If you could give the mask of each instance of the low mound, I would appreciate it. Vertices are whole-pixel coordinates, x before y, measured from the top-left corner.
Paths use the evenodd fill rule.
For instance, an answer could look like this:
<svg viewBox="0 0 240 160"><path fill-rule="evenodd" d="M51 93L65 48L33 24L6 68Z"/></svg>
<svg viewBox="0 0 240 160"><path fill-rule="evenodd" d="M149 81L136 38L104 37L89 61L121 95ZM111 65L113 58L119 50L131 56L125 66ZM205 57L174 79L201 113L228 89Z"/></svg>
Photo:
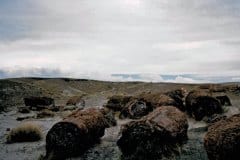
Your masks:
<svg viewBox="0 0 240 160"><path fill-rule="evenodd" d="M210 126L208 131L204 139L204 145L208 155L209 160L228 160L226 159L233 160L239 160L240 154L240 122L240 114L231 117L227 119L219 121Z"/></svg>
<svg viewBox="0 0 240 160"><path fill-rule="evenodd" d="M39 126L33 123L29 122L25 123L24 123L15 128L11 130L7 137L7 143L24 142L30 142L37 141L41 139L42 139L42 132Z"/></svg>
<svg viewBox="0 0 240 160"><path fill-rule="evenodd" d="M134 121L122 126L122 137L118 140L117 144L120 148L122 152L125 159L161 159L162 156L169 156L173 154L177 150L177 146L187 139L187 132L188 124L186 115L175 107L169 106L163 106L156 109L148 115L137 121Z"/></svg>

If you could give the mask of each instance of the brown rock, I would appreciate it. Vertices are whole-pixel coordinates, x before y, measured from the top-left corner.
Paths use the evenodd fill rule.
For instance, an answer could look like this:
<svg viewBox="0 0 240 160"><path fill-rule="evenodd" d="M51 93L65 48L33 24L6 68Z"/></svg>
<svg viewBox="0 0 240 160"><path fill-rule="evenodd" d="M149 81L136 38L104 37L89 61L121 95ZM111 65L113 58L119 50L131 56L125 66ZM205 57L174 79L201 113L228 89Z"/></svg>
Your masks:
<svg viewBox="0 0 240 160"><path fill-rule="evenodd" d="M212 97L207 93L199 91L192 91L187 95L186 100L186 109L189 114L197 120L202 120L205 116L209 117L213 115L214 114L218 114L223 112L222 107L220 103L216 98Z"/></svg>
<svg viewBox="0 0 240 160"><path fill-rule="evenodd" d="M148 104L152 106L152 108L156 108L162 106L174 106L180 109L183 109L183 102L179 103L173 98L173 93L141 93L143 94L138 95L137 98L141 100L146 102ZM168 96L171 94L172 96L172 97Z"/></svg>
<svg viewBox="0 0 240 160"><path fill-rule="evenodd" d="M184 104L183 99L187 91L183 88L175 90L168 92L167 92L164 94L170 97L175 100L176 106L177 107L182 111L185 111L185 107Z"/></svg>
<svg viewBox="0 0 240 160"><path fill-rule="evenodd" d="M231 117L227 119L219 121L210 126L206 135L204 139L204 145L208 155L209 160L238 160L240 156L240 114Z"/></svg>
<svg viewBox="0 0 240 160"><path fill-rule="evenodd" d="M172 154L175 150L177 144L181 144L183 141L187 139L187 133L188 125L187 118L185 114L175 107L169 106L163 106L156 109L148 115L137 121L130 122L122 127L122 137L118 140L117 144L120 148L124 156L128 159L161 159L162 156L168 156Z"/></svg>
<svg viewBox="0 0 240 160"><path fill-rule="evenodd" d="M54 125L49 131L46 138L46 157L48 158L52 156L52 159L63 159L69 157L78 155L84 153L90 146L99 141L99 138L103 136L105 128L110 126L108 122L109 118L105 111L94 108L89 108L84 110L78 110L74 112L62 121Z"/></svg>
<svg viewBox="0 0 240 160"><path fill-rule="evenodd" d="M134 98L131 96L117 95L113 95L115 96L110 97L106 105L105 106L105 107L110 109L114 111L120 111L125 107L127 103L131 101Z"/></svg>
<svg viewBox="0 0 240 160"><path fill-rule="evenodd" d="M153 110L152 106L151 105L147 105L147 103L146 102L135 99L132 100L128 103L126 105L123 110L122 110L120 114L120 118L125 118L138 119L146 115Z"/></svg>
<svg viewBox="0 0 240 160"><path fill-rule="evenodd" d="M24 98L24 102L26 106L30 106L30 109L41 110L49 108L55 106L55 104L54 99L47 97L26 97L28 98Z"/></svg>

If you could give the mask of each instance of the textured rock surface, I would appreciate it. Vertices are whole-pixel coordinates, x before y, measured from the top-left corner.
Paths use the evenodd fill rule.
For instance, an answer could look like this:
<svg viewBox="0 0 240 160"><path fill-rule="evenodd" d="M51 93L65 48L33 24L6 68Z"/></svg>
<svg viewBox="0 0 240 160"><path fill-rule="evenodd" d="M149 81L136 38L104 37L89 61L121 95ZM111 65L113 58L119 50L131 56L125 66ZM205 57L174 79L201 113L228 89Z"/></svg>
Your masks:
<svg viewBox="0 0 240 160"><path fill-rule="evenodd" d="M180 109L183 109L183 104L182 100L179 99L181 98L177 96L179 95L170 92L166 93L161 93L163 92L158 93L154 93L148 92L150 93L142 93L136 97L139 99L146 102L149 105L153 107L151 108L156 108L160 106L174 106ZM179 102L180 101L182 102Z"/></svg>
<svg viewBox="0 0 240 160"><path fill-rule="evenodd" d="M120 118L125 118L138 119L146 115L153 110L152 106L151 105L147 105L147 103L143 101L135 99L132 100L128 103L126 105L123 110L122 110L120 114Z"/></svg>
<svg viewBox="0 0 240 160"><path fill-rule="evenodd" d="M98 142L99 138L103 136L105 128L109 126L106 119L104 114L101 110L94 108L90 108L85 110L79 110L74 112L62 121L54 125L50 130L47 135L46 140L46 152L47 150L46 157L53 159L59 159L74 156L81 154L92 145L97 142Z"/></svg>
<svg viewBox="0 0 240 160"><path fill-rule="evenodd" d="M129 96L117 95L110 97L106 105L105 106L105 107L110 109L114 111L122 111L120 110L124 109L125 105L129 102L130 102L133 97Z"/></svg>
<svg viewBox="0 0 240 160"><path fill-rule="evenodd" d="M144 159L148 158L153 159L158 159L164 156L169 156L176 151L176 144L179 144L184 141L187 137L187 132L188 124L187 120L186 115L175 107L167 106L163 106L158 108L148 115L137 121L131 122L123 126L122 131L122 135L120 139L119 139L117 143L121 150L125 159Z"/></svg>
<svg viewBox="0 0 240 160"><path fill-rule="evenodd" d="M35 108L37 110L48 109L46 108L54 107L55 105L54 99L47 97L26 97L25 99L24 97L24 102L26 106L30 106L31 108Z"/></svg>
<svg viewBox="0 0 240 160"><path fill-rule="evenodd" d="M240 114L231 117L227 119L219 121L210 126L208 131L204 139L204 145L208 155L209 160L224 160L228 159L235 160L239 160L240 154Z"/></svg>
<svg viewBox="0 0 240 160"><path fill-rule="evenodd" d="M183 89L179 89L167 92L164 94L170 97L175 100L175 104L176 102L175 106L179 108L181 111L185 111L185 108L183 99L186 93L186 91L182 88Z"/></svg>
<svg viewBox="0 0 240 160"><path fill-rule="evenodd" d="M186 98L186 109L189 114L197 120L201 120L206 116L208 117L213 115L214 114L221 113L223 112L222 107L219 101L215 98L210 96L206 93L198 91L191 91Z"/></svg>

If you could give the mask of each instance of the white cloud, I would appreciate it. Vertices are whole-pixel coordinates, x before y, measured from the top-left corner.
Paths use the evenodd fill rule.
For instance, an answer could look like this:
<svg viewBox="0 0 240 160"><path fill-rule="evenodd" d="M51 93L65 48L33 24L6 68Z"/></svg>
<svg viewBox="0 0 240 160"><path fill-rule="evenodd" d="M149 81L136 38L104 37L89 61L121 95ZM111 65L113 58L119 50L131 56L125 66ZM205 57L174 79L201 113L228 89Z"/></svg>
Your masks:
<svg viewBox="0 0 240 160"><path fill-rule="evenodd" d="M202 41L196 42L192 41L194 42L184 42L180 43L182 42L174 43L165 43L153 44L152 48L153 47L155 49L161 49L167 51L189 50L196 49L204 47L204 45L208 45L209 44L208 41Z"/></svg>
<svg viewBox="0 0 240 160"><path fill-rule="evenodd" d="M240 1L214 0L189 0L183 1L175 0L171 1L139 0L104 0L100 1L96 0L91 1L85 0L81 1L69 0L23 0L17 3L13 0L6 3L0 2L0 18L1 22L0 27L0 69L7 68L14 69L18 67L28 70L36 68L46 68L50 70L56 70L76 76L87 75L110 78L113 77L106 76L115 73L129 74L134 73L153 73L145 75L141 78L150 81L162 81L161 77L152 75L165 74L171 74L180 75L184 74L213 75L219 75L228 76L239 75L240 49L238 42L240 41L240 33L239 29L240 23L239 17ZM193 81L182 77L178 77L177 81ZM90 74L88 73L102 73L100 74Z"/></svg>
<svg viewBox="0 0 240 160"><path fill-rule="evenodd" d="M233 76L232 81L236 82L240 82L240 77L234 77Z"/></svg>
<svg viewBox="0 0 240 160"><path fill-rule="evenodd" d="M174 80L166 80L166 82L179 83L208 83L212 81L202 80L197 80L193 78L189 78L181 76L177 76Z"/></svg>

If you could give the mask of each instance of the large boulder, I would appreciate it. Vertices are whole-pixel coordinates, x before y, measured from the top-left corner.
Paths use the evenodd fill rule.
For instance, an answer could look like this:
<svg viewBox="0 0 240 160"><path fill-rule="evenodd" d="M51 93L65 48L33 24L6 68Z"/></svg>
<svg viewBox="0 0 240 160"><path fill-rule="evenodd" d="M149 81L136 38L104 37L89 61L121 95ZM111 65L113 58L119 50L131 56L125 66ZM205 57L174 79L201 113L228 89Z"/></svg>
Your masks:
<svg viewBox="0 0 240 160"><path fill-rule="evenodd" d="M30 106L31 109L38 110L47 109L55 106L55 104L54 99L47 97L26 97L25 99L24 97L24 102L26 106Z"/></svg>
<svg viewBox="0 0 240 160"><path fill-rule="evenodd" d="M198 91L192 91L187 95L186 100L186 109L189 114L197 120L201 120L206 116L208 117L213 115L215 114L222 113L223 111L222 107L219 101L215 98L211 96L204 92Z"/></svg>
<svg viewBox="0 0 240 160"><path fill-rule="evenodd" d="M105 107L114 111L120 111L125 107L127 103L131 101L134 98L131 96L117 95L113 95L115 96L109 97L109 99L107 103L105 106Z"/></svg>
<svg viewBox="0 0 240 160"><path fill-rule="evenodd" d="M136 99L131 100L128 104L127 102L126 106L123 109L120 114L120 118L123 119L123 118L138 119L146 115L153 110L152 106L147 104L146 102Z"/></svg>
<svg viewBox="0 0 240 160"><path fill-rule="evenodd" d="M208 131L204 139L204 145L208 155L209 160L239 160L240 154L240 114L237 114L227 119L219 121L215 123L208 128Z"/></svg>
<svg viewBox="0 0 240 160"><path fill-rule="evenodd" d="M51 128L47 134L46 139L46 159L64 159L68 157L76 156L83 153L92 145L98 142L100 138L104 135L104 130L113 122L112 117L108 115L108 112L95 108L89 108L84 110L77 110L67 117L62 121L57 123Z"/></svg>
<svg viewBox="0 0 240 160"><path fill-rule="evenodd" d="M163 106L156 109L148 115L137 121L133 121L123 126L121 131L122 135L117 142L117 144L120 148L123 154L126 159L161 159L162 156L169 156L176 151L176 146L177 146L187 139L187 133L188 125L187 118L185 114L175 107L169 106Z"/></svg>
<svg viewBox="0 0 240 160"><path fill-rule="evenodd" d="M182 108L182 105L175 101L176 100L170 97L170 96L160 92L161 93L150 93L152 92L146 93L144 92L137 96L137 98L141 100L146 102L147 103L153 107L151 108L156 108L162 106L174 106L180 108Z"/></svg>

